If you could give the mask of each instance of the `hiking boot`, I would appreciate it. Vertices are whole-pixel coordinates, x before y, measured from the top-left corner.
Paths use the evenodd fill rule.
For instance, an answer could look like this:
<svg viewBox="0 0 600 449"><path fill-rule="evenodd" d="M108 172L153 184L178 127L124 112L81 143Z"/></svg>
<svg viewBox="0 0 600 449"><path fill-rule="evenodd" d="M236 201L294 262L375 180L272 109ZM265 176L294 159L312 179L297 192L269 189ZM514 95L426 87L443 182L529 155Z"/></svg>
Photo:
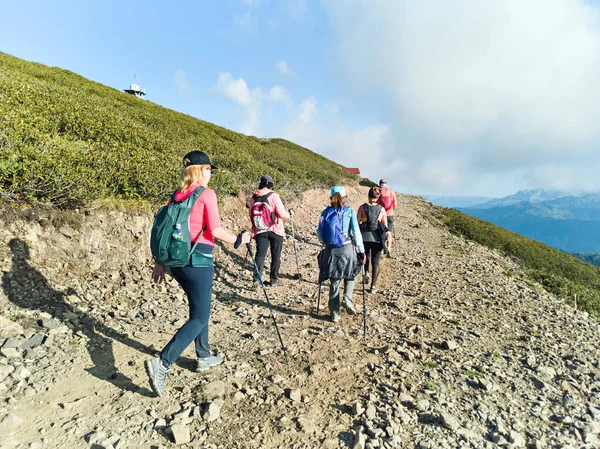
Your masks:
<svg viewBox="0 0 600 449"><path fill-rule="evenodd" d="M340 322L341 316L339 312L331 312L331 321L334 323Z"/></svg>
<svg viewBox="0 0 600 449"><path fill-rule="evenodd" d="M365 283L368 283L370 280L370 275L368 271L365 271L364 280L365 278Z"/></svg>
<svg viewBox="0 0 600 449"><path fill-rule="evenodd" d="M347 300L344 304L346 310L349 315L356 315L357 313L354 307L353 306L352 302L348 301Z"/></svg>
<svg viewBox="0 0 600 449"><path fill-rule="evenodd" d="M215 367L219 365L223 362L222 358L218 355L214 356L211 356L203 358L198 358L196 362L196 366L195 371L198 372L206 372L211 368Z"/></svg>
<svg viewBox="0 0 600 449"><path fill-rule="evenodd" d="M274 279L276 280L271 280L270 285L272 287L279 286L283 286L283 282L279 279Z"/></svg>
<svg viewBox="0 0 600 449"><path fill-rule="evenodd" d="M163 396L164 390L164 384L166 377L171 371L171 369L164 366L159 356L154 359L145 361L145 368L150 380L150 385L152 389L159 397Z"/></svg>

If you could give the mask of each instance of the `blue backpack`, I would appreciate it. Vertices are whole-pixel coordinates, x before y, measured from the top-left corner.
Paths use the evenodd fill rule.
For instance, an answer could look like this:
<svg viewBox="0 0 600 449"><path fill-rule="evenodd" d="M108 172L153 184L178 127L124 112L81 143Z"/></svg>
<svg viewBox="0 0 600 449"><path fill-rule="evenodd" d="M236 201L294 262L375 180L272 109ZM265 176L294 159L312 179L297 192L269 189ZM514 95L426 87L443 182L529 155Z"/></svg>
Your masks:
<svg viewBox="0 0 600 449"><path fill-rule="evenodd" d="M342 208L335 208L330 206L325 210L325 214L320 216L320 223L321 235L323 243L331 247L338 248L342 247L349 238L343 233L343 216L348 207L343 205Z"/></svg>

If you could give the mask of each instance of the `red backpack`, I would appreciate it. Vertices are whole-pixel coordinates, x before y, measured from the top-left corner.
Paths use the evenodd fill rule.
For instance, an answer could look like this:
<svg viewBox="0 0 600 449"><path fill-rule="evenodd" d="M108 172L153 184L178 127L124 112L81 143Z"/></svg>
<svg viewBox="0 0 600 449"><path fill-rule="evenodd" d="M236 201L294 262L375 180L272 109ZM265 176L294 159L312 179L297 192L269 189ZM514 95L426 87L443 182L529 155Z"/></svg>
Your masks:
<svg viewBox="0 0 600 449"><path fill-rule="evenodd" d="M386 211L388 211L392 209L393 205L393 195L392 190L386 187L381 189L380 203L382 204Z"/></svg>
<svg viewBox="0 0 600 449"><path fill-rule="evenodd" d="M254 203L250 209L250 217L255 231L266 231L277 221L277 217L268 201L268 197L275 192L270 192L262 196L253 195Z"/></svg>

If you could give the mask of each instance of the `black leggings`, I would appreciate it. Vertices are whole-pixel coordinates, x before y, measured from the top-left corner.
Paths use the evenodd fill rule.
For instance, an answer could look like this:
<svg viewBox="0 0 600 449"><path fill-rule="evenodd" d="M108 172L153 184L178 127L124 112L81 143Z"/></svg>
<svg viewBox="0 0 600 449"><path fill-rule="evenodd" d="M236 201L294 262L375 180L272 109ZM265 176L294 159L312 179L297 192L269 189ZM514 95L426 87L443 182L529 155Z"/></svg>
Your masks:
<svg viewBox="0 0 600 449"><path fill-rule="evenodd" d="M364 242L366 258L365 269L367 271L369 271L369 262L374 270L379 267L380 258L383 248L383 244L379 242Z"/></svg>

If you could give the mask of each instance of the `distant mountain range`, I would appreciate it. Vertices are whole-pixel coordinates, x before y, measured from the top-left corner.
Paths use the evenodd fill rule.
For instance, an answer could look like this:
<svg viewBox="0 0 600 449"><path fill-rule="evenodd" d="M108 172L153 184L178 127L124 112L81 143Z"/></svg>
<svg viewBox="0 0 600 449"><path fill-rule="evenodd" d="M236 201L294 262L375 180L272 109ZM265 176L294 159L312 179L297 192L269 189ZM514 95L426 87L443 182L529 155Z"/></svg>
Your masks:
<svg viewBox="0 0 600 449"><path fill-rule="evenodd" d="M467 207L483 204L496 199L497 198L474 196L448 196L426 195L420 195L425 198L431 202L439 206L452 208Z"/></svg>
<svg viewBox="0 0 600 449"><path fill-rule="evenodd" d="M488 209L496 207L503 207L523 202L538 203L565 197L569 196L569 194L563 192L538 189L532 190L524 190L520 191L515 194L502 198L495 198L483 203L475 204L468 206L453 206L456 207L475 207L478 209Z"/></svg>
<svg viewBox="0 0 600 449"><path fill-rule="evenodd" d="M507 197L491 199L478 204L460 205L459 197L445 197L447 201L440 201L432 196L427 198L436 204L456 208L462 212L490 222L569 253L589 253L586 258L577 256L593 264L593 253L600 253L600 193L575 195L563 192L538 189L520 191Z"/></svg>

